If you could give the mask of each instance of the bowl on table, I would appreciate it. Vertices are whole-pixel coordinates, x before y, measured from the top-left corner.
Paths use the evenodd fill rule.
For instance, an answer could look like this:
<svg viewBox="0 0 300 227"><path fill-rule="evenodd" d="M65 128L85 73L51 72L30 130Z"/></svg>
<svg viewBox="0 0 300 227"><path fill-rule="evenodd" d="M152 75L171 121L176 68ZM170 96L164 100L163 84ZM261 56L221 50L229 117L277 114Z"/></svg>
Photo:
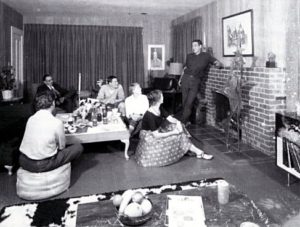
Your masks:
<svg viewBox="0 0 300 227"><path fill-rule="evenodd" d="M143 216L135 217L131 217L125 214L121 214L117 212L117 216L120 222L125 225L130 226L138 226L142 225L151 219L153 215L153 205L152 207L152 208L148 213L141 215ZM151 200L148 199L150 202L152 206L152 204Z"/></svg>

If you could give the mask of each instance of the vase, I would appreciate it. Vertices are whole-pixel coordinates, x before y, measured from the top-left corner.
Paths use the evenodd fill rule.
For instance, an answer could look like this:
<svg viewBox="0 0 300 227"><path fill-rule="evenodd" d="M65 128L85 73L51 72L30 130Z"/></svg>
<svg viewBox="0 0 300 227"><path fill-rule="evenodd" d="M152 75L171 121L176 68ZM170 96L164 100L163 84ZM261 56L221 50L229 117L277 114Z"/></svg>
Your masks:
<svg viewBox="0 0 300 227"><path fill-rule="evenodd" d="M11 100L13 97L13 90L3 90L2 93L3 100Z"/></svg>

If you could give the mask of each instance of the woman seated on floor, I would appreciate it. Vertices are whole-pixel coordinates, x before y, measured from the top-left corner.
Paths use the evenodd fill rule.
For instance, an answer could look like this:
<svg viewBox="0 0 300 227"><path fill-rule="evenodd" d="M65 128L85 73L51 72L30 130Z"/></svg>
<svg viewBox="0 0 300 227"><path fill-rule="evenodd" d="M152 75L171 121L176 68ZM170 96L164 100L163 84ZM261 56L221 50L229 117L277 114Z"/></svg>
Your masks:
<svg viewBox="0 0 300 227"><path fill-rule="evenodd" d="M180 121L170 116L160 107L163 102L163 96L161 90L153 90L148 95L148 99L151 107L145 113L142 120L142 129L140 133L140 140L136 152L136 160L138 164L145 167L156 166L162 166L169 165L178 161L185 154L189 151L196 154L196 157L202 159L211 160L213 156L205 153L194 145L189 138L189 134Z"/></svg>
<svg viewBox="0 0 300 227"><path fill-rule="evenodd" d="M132 83L129 88L129 93L130 91L131 95L125 99L125 105L126 117L128 121L129 127L130 134L133 135L140 131L141 127L140 123L143 116L149 107L149 104L147 96L143 95L141 89L140 85L137 83Z"/></svg>

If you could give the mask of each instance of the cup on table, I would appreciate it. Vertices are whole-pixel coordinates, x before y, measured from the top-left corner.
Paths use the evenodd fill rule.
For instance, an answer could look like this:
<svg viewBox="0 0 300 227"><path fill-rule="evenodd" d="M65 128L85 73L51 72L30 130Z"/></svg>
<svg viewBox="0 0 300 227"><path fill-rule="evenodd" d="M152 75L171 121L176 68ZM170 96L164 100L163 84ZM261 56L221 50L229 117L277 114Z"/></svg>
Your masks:
<svg viewBox="0 0 300 227"><path fill-rule="evenodd" d="M77 118L78 116L76 112L73 112L72 115L73 119L75 123L77 122Z"/></svg>
<svg viewBox="0 0 300 227"><path fill-rule="evenodd" d="M74 121L74 119L72 115L73 114L70 114L68 120L68 124L72 125Z"/></svg>
<svg viewBox="0 0 300 227"><path fill-rule="evenodd" d="M229 193L230 195L229 183L224 180L218 180L217 183L217 188L218 200L219 204L222 204L223 205L228 203L229 201Z"/></svg>

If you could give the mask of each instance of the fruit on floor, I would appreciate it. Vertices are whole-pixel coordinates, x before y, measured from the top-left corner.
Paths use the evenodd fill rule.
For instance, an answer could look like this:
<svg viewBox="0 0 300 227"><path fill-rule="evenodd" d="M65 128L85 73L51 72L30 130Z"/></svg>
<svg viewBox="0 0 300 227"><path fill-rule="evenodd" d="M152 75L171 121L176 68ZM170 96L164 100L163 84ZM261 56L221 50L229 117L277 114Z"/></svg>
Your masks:
<svg viewBox="0 0 300 227"><path fill-rule="evenodd" d="M135 217L139 217L143 215L143 211L140 204L133 202L131 203L125 208L124 213L126 215L129 217L133 218Z"/></svg>
<svg viewBox="0 0 300 227"><path fill-rule="evenodd" d="M143 215L148 214L152 209L152 203L147 199L143 199L142 203L141 201L141 206L143 213Z"/></svg>
<svg viewBox="0 0 300 227"><path fill-rule="evenodd" d="M124 211L127 206L131 200L132 196L134 193L134 191L132 190L127 190L122 194L122 198L123 198L119 208L119 213L122 213L120 214L124 213Z"/></svg>
<svg viewBox="0 0 300 227"><path fill-rule="evenodd" d="M120 206L123 199L123 197L121 195L117 194L113 196L113 205L117 207L119 207Z"/></svg>
<svg viewBox="0 0 300 227"><path fill-rule="evenodd" d="M144 198L143 194L139 191L135 192L132 196L132 201L140 204L143 200Z"/></svg>

